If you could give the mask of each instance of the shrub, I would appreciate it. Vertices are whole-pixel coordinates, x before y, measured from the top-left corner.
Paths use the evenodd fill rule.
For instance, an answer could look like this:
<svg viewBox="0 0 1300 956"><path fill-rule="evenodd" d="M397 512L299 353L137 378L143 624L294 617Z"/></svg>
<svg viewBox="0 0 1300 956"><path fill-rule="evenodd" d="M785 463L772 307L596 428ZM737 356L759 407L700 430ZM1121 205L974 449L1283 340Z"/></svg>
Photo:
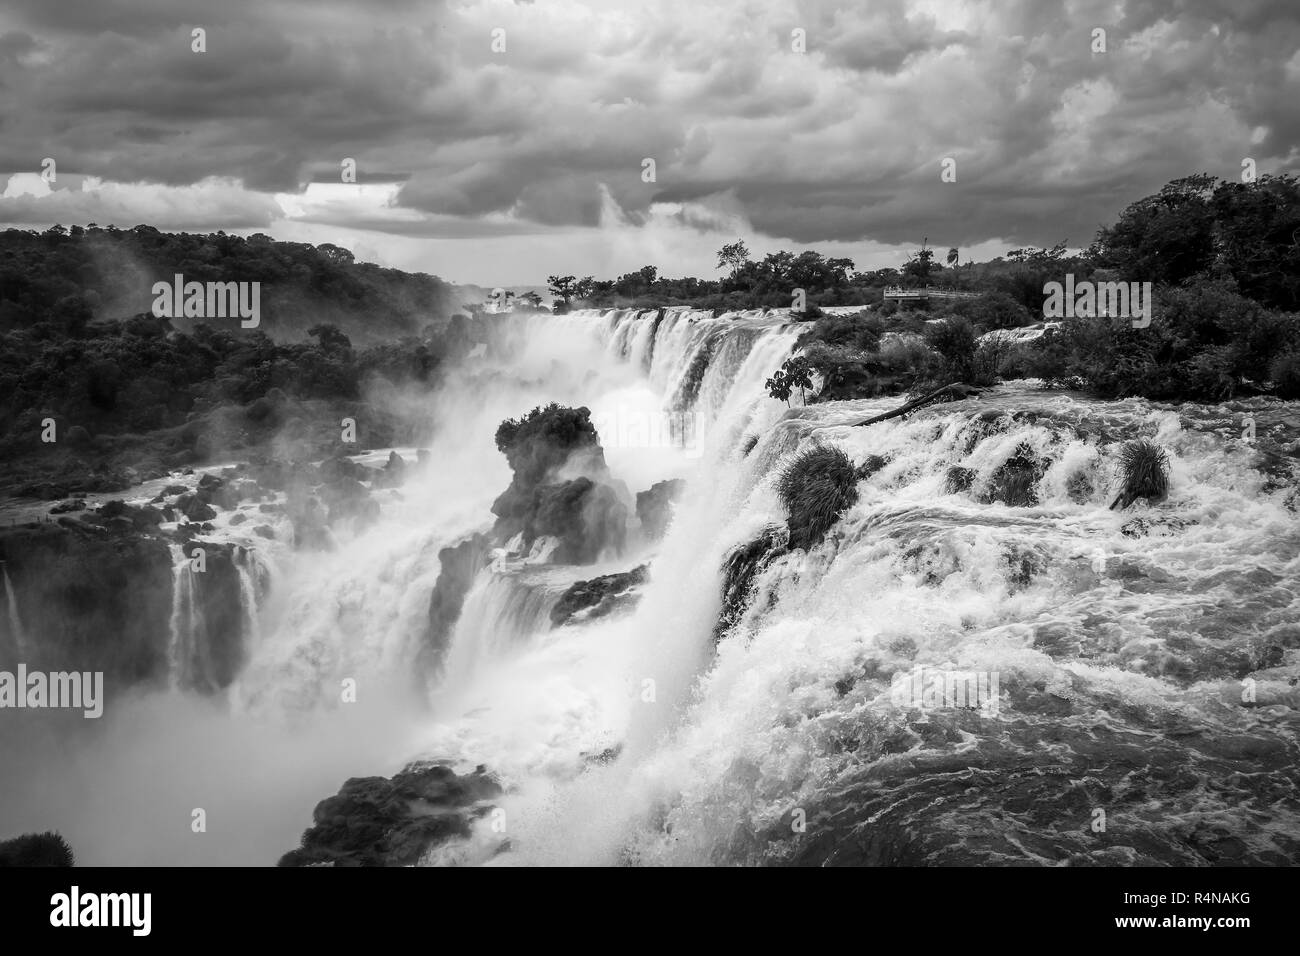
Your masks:
<svg viewBox="0 0 1300 956"><path fill-rule="evenodd" d="M996 373L1001 379L1008 380L1036 377L1031 369L1034 358L1034 354L1032 349L1033 343L1009 343L999 358Z"/></svg>
<svg viewBox="0 0 1300 956"><path fill-rule="evenodd" d="M801 339L801 345L806 349L819 341L831 346L843 346L863 352L874 351L879 345L881 335L884 330L884 325L879 318L858 313L854 315L825 315L817 320L815 326Z"/></svg>
<svg viewBox="0 0 1300 956"><path fill-rule="evenodd" d="M1213 346L1194 356L1184 364L1186 386L1188 394L1217 401L1229 398L1234 392L1237 381L1232 372L1233 362L1232 348L1226 346Z"/></svg>
<svg viewBox="0 0 1300 956"><path fill-rule="evenodd" d="M1120 454L1119 462L1123 480L1121 491L1111 506L1112 510L1126 508L1140 497L1152 502L1164 499L1168 492L1168 479L1169 465L1166 452L1147 439L1139 439L1126 444Z"/></svg>
<svg viewBox="0 0 1300 956"><path fill-rule="evenodd" d="M1009 345L995 338L984 340L977 345L972 361L972 370L969 384L983 387L993 385L997 380L1004 355L1009 351Z"/></svg>
<svg viewBox="0 0 1300 956"><path fill-rule="evenodd" d="M1038 503L1036 485L1046 471L1047 463L1038 459L1030 446L1021 443L1009 459L995 471L979 499L985 503L998 501L1013 507L1028 507Z"/></svg>
<svg viewBox="0 0 1300 956"><path fill-rule="evenodd" d="M1046 386L1078 384L1075 368L1075 358L1070 337L1058 330L1049 329L1039 338L1023 345L1017 359L1026 377L1041 379Z"/></svg>
<svg viewBox="0 0 1300 956"><path fill-rule="evenodd" d="M785 361L780 369L764 383L771 398L788 402L794 388L799 388L802 396L806 400L805 390L814 386L811 377L812 367L804 356L793 356Z"/></svg>
<svg viewBox="0 0 1300 956"><path fill-rule="evenodd" d="M62 836L54 832L47 832L39 834L27 834L0 843L0 867L72 867L75 863L75 857L70 847Z"/></svg>
<svg viewBox="0 0 1300 956"><path fill-rule="evenodd" d="M818 544L843 513L857 501L857 476L852 460L840 449L830 446L819 446L800 453L785 469L778 480L777 493L789 513L790 547L808 549Z"/></svg>
<svg viewBox="0 0 1300 956"><path fill-rule="evenodd" d="M900 375L915 371L919 377L927 377L931 368L935 363L935 356L918 337L904 335L894 335L885 340L877 355L877 360L883 371L889 374Z"/></svg>
<svg viewBox="0 0 1300 956"><path fill-rule="evenodd" d="M877 393L878 384L869 364L872 357L870 353L860 351L850 346L831 345L818 341L809 346L804 354L808 367L821 377L821 387L813 401L826 401L869 397Z"/></svg>
<svg viewBox="0 0 1300 956"><path fill-rule="evenodd" d="M974 376L975 368L976 336L973 326L965 318L954 316L933 325L926 331L926 341L942 358L940 374L949 381L967 382Z"/></svg>
<svg viewBox="0 0 1300 956"><path fill-rule="evenodd" d="M869 354L850 345L832 344L820 341L813 341L803 351L803 356L812 370L825 377L832 371L838 367L860 364L866 360Z"/></svg>
<svg viewBox="0 0 1300 956"><path fill-rule="evenodd" d="M979 328L985 330L1012 328L1030 324L1037 319L1029 310L1012 296L1003 291L992 291L981 295L975 299L960 301L954 304L951 309L952 313L966 318Z"/></svg>
<svg viewBox="0 0 1300 956"><path fill-rule="evenodd" d="M599 447L599 439L586 407L572 408L552 403L545 407L537 407L519 419L507 419L500 424L495 435L496 447L505 455L518 480L533 485L540 483L550 472L564 464L571 452L579 449Z"/></svg>
<svg viewBox="0 0 1300 956"><path fill-rule="evenodd" d="M1270 379L1275 385L1275 393L1278 397L1286 399L1300 399L1300 351L1292 351L1277 357L1270 366Z"/></svg>

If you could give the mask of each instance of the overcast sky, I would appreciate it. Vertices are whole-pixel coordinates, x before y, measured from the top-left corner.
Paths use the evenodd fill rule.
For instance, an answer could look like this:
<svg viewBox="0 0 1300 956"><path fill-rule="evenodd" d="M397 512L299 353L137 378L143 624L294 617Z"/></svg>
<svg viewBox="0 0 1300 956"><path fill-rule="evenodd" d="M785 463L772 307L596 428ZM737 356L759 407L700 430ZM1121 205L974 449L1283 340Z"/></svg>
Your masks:
<svg viewBox="0 0 1300 956"><path fill-rule="evenodd" d="M1247 156L1264 172L1300 172L1300 0L1148 0L1105 2L910 0L640 0L463 0L4 0L0 22L0 224L26 226L148 223L167 230L265 232L282 239L343 244L365 259L483 285L542 283L549 272L610 277L654 263L664 275L714 275L719 245L743 236L753 252L811 248L853 259L861 269L899 263L922 240L984 259L1024 244L1084 246L1125 205L1176 177L1202 171L1236 179ZM358 183L341 183L340 163L355 158ZM57 162L53 189L38 177L45 157ZM194 27L206 29L206 53L191 51ZM956 182L940 182L944 158L955 160ZM642 181L645 158L655 159L656 182ZM1097 28L1105 30L1106 53L1092 52ZM793 30L804 30L806 53L794 51ZM491 49L496 29L504 30L505 51Z"/></svg>

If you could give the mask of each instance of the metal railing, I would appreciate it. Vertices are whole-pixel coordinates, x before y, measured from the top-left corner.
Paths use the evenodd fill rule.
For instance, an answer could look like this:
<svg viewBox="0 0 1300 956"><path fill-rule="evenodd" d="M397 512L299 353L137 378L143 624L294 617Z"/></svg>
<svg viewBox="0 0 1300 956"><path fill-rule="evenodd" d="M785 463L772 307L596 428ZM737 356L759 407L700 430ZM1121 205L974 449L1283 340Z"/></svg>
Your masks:
<svg viewBox="0 0 1300 956"><path fill-rule="evenodd" d="M951 299L966 299L979 297L981 293L929 287L921 289L906 289L902 287L886 287L883 291L884 299L926 299L930 298Z"/></svg>

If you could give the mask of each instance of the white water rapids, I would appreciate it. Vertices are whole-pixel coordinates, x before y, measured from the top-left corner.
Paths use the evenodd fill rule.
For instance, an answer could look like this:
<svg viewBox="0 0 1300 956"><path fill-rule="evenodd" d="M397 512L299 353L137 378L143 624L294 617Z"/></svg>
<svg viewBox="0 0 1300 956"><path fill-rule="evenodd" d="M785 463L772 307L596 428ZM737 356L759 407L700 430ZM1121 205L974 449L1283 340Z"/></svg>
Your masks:
<svg viewBox="0 0 1300 956"><path fill-rule="evenodd" d="M85 862L272 862L310 821L312 806L350 776L393 773L414 757L451 761L458 771L484 765L503 782L504 827L482 820L470 840L436 849L428 864L695 864L792 860L790 814L841 806L846 794L895 793L903 761L962 759L944 774L1038 762L1045 747L1062 767L1087 757L1101 727L1125 743L1175 730L1210 742L1169 757L1217 771L1235 758L1216 741L1267 739L1267 760L1294 758L1300 697L1300 526L1237 436L1241 408L1174 409L1137 400L1102 403L1020 384L861 429L850 424L902 404L900 397L790 408L765 396L763 383L789 354L801 329L783 315L706 313L674 309L515 316L507 352L468 359L429 403L431 465L380 498L381 520L359 534L337 529L334 552L294 552L283 538L268 543L220 515L213 538L248 546L273 583L256 608L253 564L242 569L248 661L223 701L204 704L188 738L147 719L200 705L143 701L121 721L121 761L152 766L160 794L146 812L174 816L180 836L149 848L143 819L124 827L135 842L104 840L69 797L58 820ZM492 441L497 424L552 401L591 408L612 474L633 494L669 477L687 480L665 538L579 568L499 562L478 575L452 633L440 677L428 684L413 677L442 549L491 526L490 504L510 483L510 469ZM786 520L773 486L785 462L818 442L842 447L858 466L874 454L888 462L858 483L859 499L817 549L778 556L756 579L756 596L737 628L714 647L727 553ZM888 700L888 674L918 666L999 673L1012 714L953 723L932 739ZM568 583L650 562L634 611L552 630L547 613ZM1150 436L1171 455L1170 500L1112 512L1119 441ZM227 802L238 816L273 806L233 849L218 850L183 831L190 807ZM977 503L999 466L1026 449L1046 464L1031 508ZM1220 814L1227 796L1178 788L1163 777L1114 813ZM1300 836L1276 806L1257 808L1274 823L1226 814L1226 837L1263 854ZM645 439L670 414L690 415L697 445ZM193 598L178 570L175 621L188 621ZM861 842L866 816L824 831ZM948 491L951 467L975 473L969 492ZM163 754L192 747L193 758L170 772ZM937 826L963 826L933 807L919 802ZM356 680L358 704L341 703L340 683ZM82 780L115 769L88 756ZM1024 859L1052 860L1050 849L1026 846ZM1247 674L1258 706L1239 706ZM129 803L130 783L109 787Z"/></svg>

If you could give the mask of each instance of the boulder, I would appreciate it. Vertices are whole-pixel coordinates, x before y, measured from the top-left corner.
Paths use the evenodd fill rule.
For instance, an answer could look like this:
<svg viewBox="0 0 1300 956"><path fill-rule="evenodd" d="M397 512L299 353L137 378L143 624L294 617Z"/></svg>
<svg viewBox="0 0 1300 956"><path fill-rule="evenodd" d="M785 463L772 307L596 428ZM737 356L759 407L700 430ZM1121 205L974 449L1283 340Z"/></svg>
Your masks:
<svg viewBox="0 0 1300 956"><path fill-rule="evenodd" d="M539 538L546 536L558 539L560 543L552 556L556 563L588 564L597 561L606 550L622 551L626 532L627 510L610 485L594 483L590 478L582 477L567 482L545 485L535 488L527 508L523 531L525 548L529 547Z"/></svg>
<svg viewBox="0 0 1300 956"><path fill-rule="evenodd" d="M176 510L190 521L199 522L210 520L217 516L217 512L195 493L187 493L177 498L174 504Z"/></svg>
<svg viewBox="0 0 1300 956"><path fill-rule="evenodd" d="M487 565L491 548L491 541L483 534L475 534L451 547L442 548L439 552L440 571L431 596L428 616L429 620L425 645L421 654L422 665L429 670L435 670L440 666L453 627L461 612L465 598L478 572Z"/></svg>
<svg viewBox="0 0 1300 956"><path fill-rule="evenodd" d="M473 820L491 810L490 801L502 794L501 785L481 766L471 774L459 775L443 764L412 763L392 778L377 777L351 778L344 783L338 794L319 802L313 814L313 826L303 833L300 847L282 856L278 865L288 867L319 865L350 866L412 866L438 844L469 837Z"/></svg>
<svg viewBox="0 0 1300 956"><path fill-rule="evenodd" d="M386 487L390 488L397 487L405 482L407 475L407 464L395 451L391 451L388 459L384 467L375 477L375 487Z"/></svg>
<svg viewBox="0 0 1300 956"><path fill-rule="evenodd" d="M755 597L755 582L760 573L788 549L788 537L783 528L771 524L755 539L734 549L726 558L723 569L723 584L722 607L714 632L715 642L720 641L738 624Z"/></svg>
<svg viewBox="0 0 1300 956"><path fill-rule="evenodd" d="M581 612L589 612L582 615L583 620L606 616L612 612L634 606L637 596L632 590L647 579L648 565L642 565L629 571L606 575L588 580L577 581L564 592L549 614L553 628L572 623Z"/></svg>
<svg viewBox="0 0 1300 956"><path fill-rule="evenodd" d="M666 530L672 515L672 505L684 490L685 482L681 479L672 479L654 483L648 490L636 494L636 512L644 532L649 539L654 540L662 537Z"/></svg>

